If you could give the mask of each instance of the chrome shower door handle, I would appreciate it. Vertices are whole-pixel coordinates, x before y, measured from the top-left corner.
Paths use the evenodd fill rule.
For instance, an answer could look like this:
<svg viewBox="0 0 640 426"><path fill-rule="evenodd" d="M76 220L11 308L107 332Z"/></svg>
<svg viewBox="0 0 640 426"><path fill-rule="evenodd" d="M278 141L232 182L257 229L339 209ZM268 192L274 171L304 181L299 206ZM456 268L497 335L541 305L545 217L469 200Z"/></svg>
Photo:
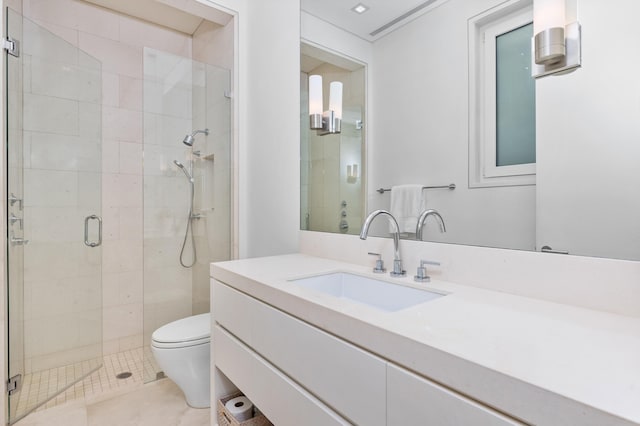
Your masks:
<svg viewBox="0 0 640 426"><path fill-rule="evenodd" d="M100 217L96 215L90 215L85 218L84 225L84 242L86 246L92 247L96 247L101 245L102 241L102 221ZM88 237L89 227L89 220L98 220L98 242L90 242Z"/></svg>

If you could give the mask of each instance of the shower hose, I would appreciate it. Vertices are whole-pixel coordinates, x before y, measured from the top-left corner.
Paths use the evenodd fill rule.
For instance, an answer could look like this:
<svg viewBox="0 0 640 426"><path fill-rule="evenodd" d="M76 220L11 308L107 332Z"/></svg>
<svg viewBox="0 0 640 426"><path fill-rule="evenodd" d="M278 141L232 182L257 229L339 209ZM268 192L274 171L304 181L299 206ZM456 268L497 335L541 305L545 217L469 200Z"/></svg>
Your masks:
<svg viewBox="0 0 640 426"><path fill-rule="evenodd" d="M196 263L197 259L195 241L192 225L193 208L194 200L194 183L191 178L190 185L190 198L189 209L187 219L187 224L180 254L180 263L183 267L187 268L191 268ZM193 258L190 264L185 263L183 259L186 245L189 234L191 234L191 245L193 254Z"/></svg>

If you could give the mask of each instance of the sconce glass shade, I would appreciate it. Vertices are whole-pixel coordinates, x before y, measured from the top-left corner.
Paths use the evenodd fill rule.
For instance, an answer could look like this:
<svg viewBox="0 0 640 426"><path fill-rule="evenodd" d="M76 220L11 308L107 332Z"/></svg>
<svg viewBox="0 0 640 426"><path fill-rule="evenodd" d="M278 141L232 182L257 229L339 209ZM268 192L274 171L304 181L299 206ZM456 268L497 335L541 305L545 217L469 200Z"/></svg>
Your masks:
<svg viewBox="0 0 640 426"><path fill-rule="evenodd" d="M318 75L310 75L309 78L309 114L312 115L317 114L322 115L323 111L323 99L322 76Z"/></svg>
<svg viewBox="0 0 640 426"><path fill-rule="evenodd" d="M553 64L562 61L566 54L565 37L565 0L534 0L534 20L535 64Z"/></svg>
<svg viewBox="0 0 640 426"><path fill-rule="evenodd" d="M342 83L338 82L331 82L330 87L329 109L323 112L323 84L321 75L309 75L309 121L310 129L315 130L321 136L329 134L341 133L342 99Z"/></svg>
<svg viewBox="0 0 640 426"><path fill-rule="evenodd" d="M335 82L331 82L330 87L329 110L334 112L335 118L342 120L342 100L343 84L340 82L333 81Z"/></svg>
<svg viewBox="0 0 640 426"><path fill-rule="evenodd" d="M535 35L547 29L559 27L565 28L565 0L534 0L534 26L533 31Z"/></svg>

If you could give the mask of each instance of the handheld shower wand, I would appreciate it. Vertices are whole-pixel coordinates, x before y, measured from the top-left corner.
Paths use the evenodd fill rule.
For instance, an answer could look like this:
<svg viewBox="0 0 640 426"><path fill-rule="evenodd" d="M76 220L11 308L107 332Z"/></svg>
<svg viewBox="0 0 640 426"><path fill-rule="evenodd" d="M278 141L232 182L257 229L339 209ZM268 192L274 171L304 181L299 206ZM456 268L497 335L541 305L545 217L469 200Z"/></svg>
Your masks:
<svg viewBox="0 0 640 426"><path fill-rule="evenodd" d="M193 144L198 133L209 134L209 129L207 128L203 130L196 130L184 137L183 143L191 148L191 159L189 163L189 171L179 160L174 160L173 163L180 168L188 179L190 184L190 200L187 218L187 224L179 259L181 265L186 268L190 268L196 263L197 259L195 240L192 225L192 220L201 216L193 214L194 204L195 184L193 166L193 155L199 156L199 152L193 152ZM190 232L191 234L191 246L193 254L193 258L191 263L187 263L183 260L187 241Z"/></svg>
<svg viewBox="0 0 640 426"><path fill-rule="evenodd" d="M181 265L186 268L190 268L196 263L197 259L195 248L195 241L192 227L192 223L194 200L194 180L192 176L182 163L174 159L173 163L182 170L189 181L190 185L190 195L189 208L187 218L187 224L179 259ZM190 230L191 232L191 245L193 253L193 257L192 262L188 264L183 260L186 244Z"/></svg>
<svg viewBox="0 0 640 426"><path fill-rule="evenodd" d="M183 138L183 143L188 146L193 146L193 144L195 140L195 135L199 133L203 133L206 135L210 134L209 133L209 129L207 128L203 130L197 130L193 131L190 135L186 135L184 139Z"/></svg>
<svg viewBox="0 0 640 426"><path fill-rule="evenodd" d="M174 164L180 168L184 173L191 183L195 182L191 174L186 169L184 165L180 162L176 160L173 160Z"/></svg>

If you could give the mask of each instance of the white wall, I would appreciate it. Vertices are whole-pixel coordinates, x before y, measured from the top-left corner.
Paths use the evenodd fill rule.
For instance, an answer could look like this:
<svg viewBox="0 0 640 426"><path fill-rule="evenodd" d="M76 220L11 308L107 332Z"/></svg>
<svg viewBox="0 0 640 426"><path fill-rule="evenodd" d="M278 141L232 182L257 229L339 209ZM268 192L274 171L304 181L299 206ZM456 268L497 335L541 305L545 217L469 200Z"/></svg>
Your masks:
<svg viewBox="0 0 640 426"><path fill-rule="evenodd" d="M239 147L239 257L251 257L293 252L298 249L299 211L299 51L300 8L298 0L271 0L256 2L233 0L218 2L241 13L238 24L239 60L240 74L236 98L240 106L238 121Z"/></svg>
<svg viewBox="0 0 640 426"><path fill-rule="evenodd" d="M640 15L640 3L633 0L617 0L613 2L584 1L579 1L578 16L583 32L583 67L570 74L539 79L537 83L538 185L537 237L540 245L546 244L557 250L566 250L571 253L613 257L624 259L640 259L640 157L640 128L638 95L640 91L638 72L640 56L634 42L640 38L640 30L635 19ZM612 7L623 13L612 12Z"/></svg>

